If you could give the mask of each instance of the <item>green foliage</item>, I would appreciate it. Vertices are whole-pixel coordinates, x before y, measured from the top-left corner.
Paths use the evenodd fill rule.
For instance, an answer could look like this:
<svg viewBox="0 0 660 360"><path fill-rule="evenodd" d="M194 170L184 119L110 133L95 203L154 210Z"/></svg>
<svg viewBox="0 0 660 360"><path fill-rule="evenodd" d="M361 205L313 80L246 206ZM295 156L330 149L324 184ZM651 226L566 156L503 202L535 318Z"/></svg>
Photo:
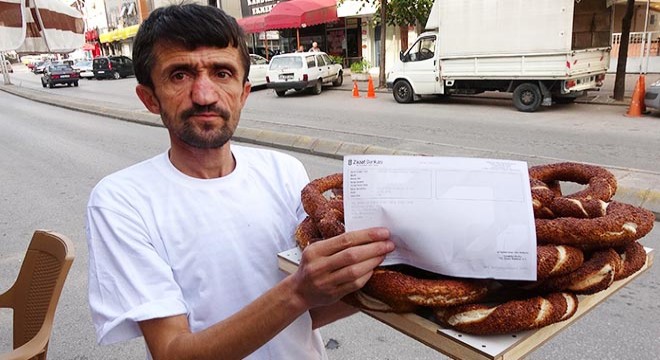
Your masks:
<svg viewBox="0 0 660 360"><path fill-rule="evenodd" d="M397 26L413 26L419 23L423 25L426 23L434 0L389 0L387 4L386 12L387 23L388 25ZM373 18L375 22L380 22L380 8L381 0L364 0L363 4L367 3L373 5L377 10ZM339 5L346 0L338 0Z"/></svg>
<svg viewBox="0 0 660 360"><path fill-rule="evenodd" d="M365 73L369 71L370 66L369 62L363 59L364 60L356 61L358 62L353 62L350 66L351 73Z"/></svg>
<svg viewBox="0 0 660 360"><path fill-rule="evenodd" d="M342 56L334 55L329 55L329 56L333 62L337 64L342 64L343 66L343 62L344 58Z"/></svg>

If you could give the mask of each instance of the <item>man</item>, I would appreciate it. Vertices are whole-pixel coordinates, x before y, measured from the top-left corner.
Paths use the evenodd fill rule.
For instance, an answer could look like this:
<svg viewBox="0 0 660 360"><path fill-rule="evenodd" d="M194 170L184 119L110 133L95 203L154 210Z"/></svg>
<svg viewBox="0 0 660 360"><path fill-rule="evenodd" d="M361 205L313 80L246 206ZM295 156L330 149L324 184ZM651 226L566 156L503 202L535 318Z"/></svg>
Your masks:
<svg viewBox="0 0 660 360"><path fill-rule="evenodd" d="M318 43L313 41L312 46L309 51L314 52L321 52L321 50L318 46Z"/></svg>
<svg viewBox="0 0 660 360"><path fill-rule="evenodd" d="M155 9L142 24L134 42L133 60L138 84L135 91L148 110L160 115L170 135L170 149L165 153L108 176L93 189L88 205L89 289L90 305L100 344L109 344L143 335L152 359L323 359L327 357L317 328L356 311L338 300L345 295L362 287L393 246L386 229L376 228L353 232L312 244L304 250L298 271L288 276L277 268L276 253L293 247L292 233L305 215L300 202L300 190L309 181L304 169L297 159L277 152L233 145L229 143L250 90L248 79L249 57L243 34L235 20L217 8L190 4Z"/></svg>

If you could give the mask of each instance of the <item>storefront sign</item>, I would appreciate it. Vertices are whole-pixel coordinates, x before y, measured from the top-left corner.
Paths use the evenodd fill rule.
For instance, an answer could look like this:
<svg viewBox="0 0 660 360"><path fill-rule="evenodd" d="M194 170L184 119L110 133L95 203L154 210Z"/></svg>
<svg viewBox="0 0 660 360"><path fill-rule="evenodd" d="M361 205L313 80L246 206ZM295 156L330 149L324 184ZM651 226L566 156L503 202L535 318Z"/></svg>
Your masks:
<svg viewBox="0 0 660 360"><path fill-rule="evenodd" d="M270 13L274 5L275 5L282 0L241 0L241 9L243 17L247 17L266 14Z"/></svg>

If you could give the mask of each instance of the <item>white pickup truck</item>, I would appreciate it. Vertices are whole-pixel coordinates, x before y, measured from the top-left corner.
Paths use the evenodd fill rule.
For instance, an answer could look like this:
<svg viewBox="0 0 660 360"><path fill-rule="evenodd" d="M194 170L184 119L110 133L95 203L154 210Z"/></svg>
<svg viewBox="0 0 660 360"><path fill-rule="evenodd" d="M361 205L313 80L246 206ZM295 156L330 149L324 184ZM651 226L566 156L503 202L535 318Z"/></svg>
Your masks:
<svg viewBox="0 0 660 360"><path fill-rule="evenodd" d="M511 92L514 106L520 111L535 112L541 105L550 106L552 102L561 103L572 102L586 90L595 89L602 85L610 60L610 12L604 0L435 0L426 28L432 30L421 34L411 46L400 54L400 60L387 75L387 87L392 89L395 100L400 103L408 103L424 95L478 94L487 91Z"/></svg>

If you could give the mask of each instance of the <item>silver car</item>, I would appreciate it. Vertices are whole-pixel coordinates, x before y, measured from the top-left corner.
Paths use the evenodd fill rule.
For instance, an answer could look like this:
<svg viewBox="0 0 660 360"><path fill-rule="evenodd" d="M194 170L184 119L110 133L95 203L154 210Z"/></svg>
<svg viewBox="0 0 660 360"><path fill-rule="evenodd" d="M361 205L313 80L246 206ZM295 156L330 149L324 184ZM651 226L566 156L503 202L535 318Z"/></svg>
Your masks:
<svg viewBox="0 0 660 360"><path fill-rule="evenodd" d="M660 110L660 80L652 84L647 88L645 93L644 104L647 108L651 108L655 109Z"/></svg>
<svg viewBox="0 0 660 360"><path fill-rule="evenodd" d="M89 80L94 79L94 75L92 67L92 61L90 60L83 60L76 62L72 67L79 72L81 78L86 78Z"/></svg>

